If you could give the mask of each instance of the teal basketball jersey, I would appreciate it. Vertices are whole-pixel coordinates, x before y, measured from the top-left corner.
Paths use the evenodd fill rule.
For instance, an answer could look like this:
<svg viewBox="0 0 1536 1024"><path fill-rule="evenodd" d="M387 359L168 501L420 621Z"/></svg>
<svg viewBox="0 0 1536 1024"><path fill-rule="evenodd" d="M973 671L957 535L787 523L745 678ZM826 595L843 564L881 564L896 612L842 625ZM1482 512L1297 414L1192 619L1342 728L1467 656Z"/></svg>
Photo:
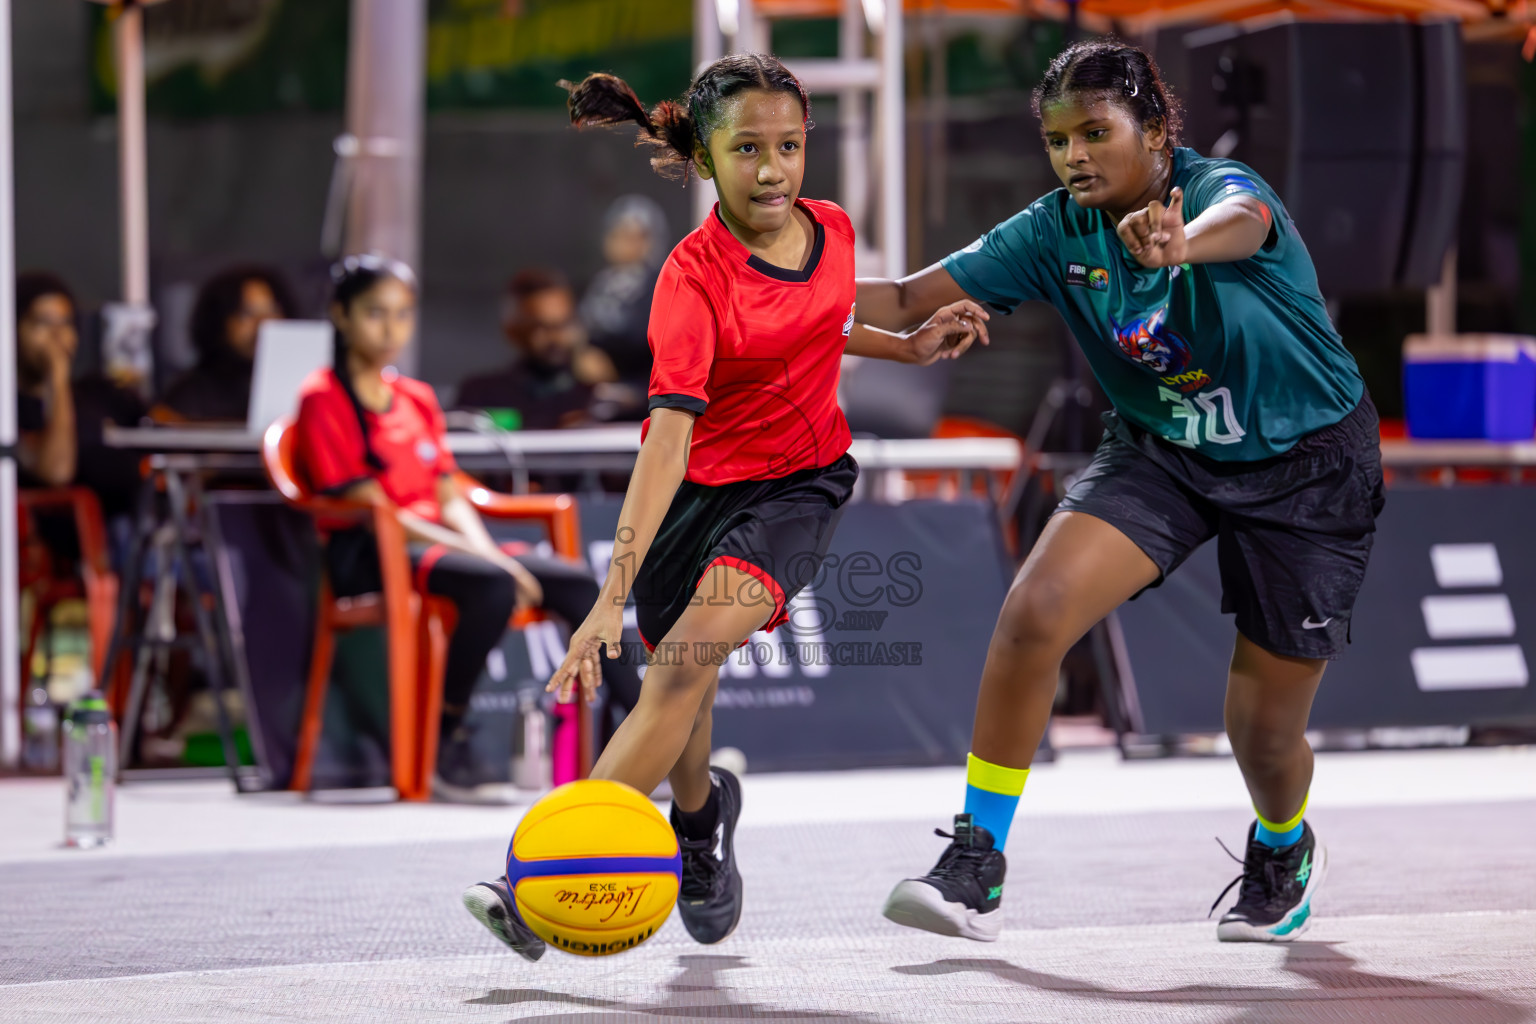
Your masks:
<svg viewBox="0 0 1536 1024"><path fill-rule="evenodd" d="M1302 436L1341 421L1360 401L1364 388L1359 369L1329 320L1310 256L1276 193L1243 163L1202 157L1188 148L1177 148L1171 185L1182 187L1185 223L1230 196L1249 195L1268 205L1273 217L1272 234L1257 254L1242 261L1150 269L1141 266L1120 241L1109 214L1077 206L1063 187L1045 196L959 252L942 259L942 264L969 295L1007 312L1026 300L1049 302L1062 314L1086 355L1099 382L1123 419L1169 441L1221 461L1254 461L1286 452Z"/></svg>

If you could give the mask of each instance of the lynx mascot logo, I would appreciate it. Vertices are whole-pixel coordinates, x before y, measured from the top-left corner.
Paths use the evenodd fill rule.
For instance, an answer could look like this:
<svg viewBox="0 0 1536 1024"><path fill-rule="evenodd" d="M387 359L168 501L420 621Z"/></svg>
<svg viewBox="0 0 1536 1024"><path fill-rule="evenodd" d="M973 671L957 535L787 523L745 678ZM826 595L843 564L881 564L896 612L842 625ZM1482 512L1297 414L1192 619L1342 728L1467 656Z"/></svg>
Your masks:
<svg viewBox="0 0 1536 1024"><path fill-rule="evenodd" d="M1192 356L1188 343L1174 332L1166 328L1167 307L1163 306L1145 318L1134 319L1122 327L1112 316L1110 320L1116 343L1121 353L1131 361L1145 367L1160 376L1179 375L1188 369Z"/></svg>

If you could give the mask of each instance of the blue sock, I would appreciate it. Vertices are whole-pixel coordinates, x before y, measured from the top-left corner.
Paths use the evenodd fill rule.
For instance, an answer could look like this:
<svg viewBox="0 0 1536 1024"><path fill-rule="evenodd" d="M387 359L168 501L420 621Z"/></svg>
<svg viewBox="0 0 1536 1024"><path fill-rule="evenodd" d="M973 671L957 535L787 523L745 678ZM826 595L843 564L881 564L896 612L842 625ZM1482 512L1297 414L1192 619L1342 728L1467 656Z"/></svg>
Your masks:
<svg viewBox="0 0 1536 1024"><path fill-rule="evenodd" d="M972 825L987 829L994 837L994 849L1003 850L1029 772L1028 768L1018 769L995 765L968 754L965 813L972 815Z"/></svg>
<svg viewBox="0 0 1536 1024"><path fill-rule="evenodd" d="M1308 800L1304 798L1301 810L1295 816L1283 823L1272 823L1256 812L1255 840L1274 849L1286 848L1296 842L1302 837L1304 825L1303 820Z"/></svg>

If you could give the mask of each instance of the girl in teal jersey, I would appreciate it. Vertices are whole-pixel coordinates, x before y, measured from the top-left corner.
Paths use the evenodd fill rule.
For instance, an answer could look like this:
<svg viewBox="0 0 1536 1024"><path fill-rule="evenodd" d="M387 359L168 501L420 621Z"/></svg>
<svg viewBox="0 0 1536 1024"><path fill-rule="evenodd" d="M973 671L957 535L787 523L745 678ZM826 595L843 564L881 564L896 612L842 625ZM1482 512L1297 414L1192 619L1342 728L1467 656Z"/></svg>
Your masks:
<svg viewBox="0 0 1536 1024"><path fill-rule="evenodd" d="M1377 423L1357 368L1327 317L1310 259L1278 196L1249 168L1177 147L1178 114L1150 57L1137 48L1100 40L1076 45L1055 58L1034 96L1048 155L1063 185L966 248L901 281L861 280L857 292L860 321L899 330L958 300L972 298L1008 311L1026 299L1049 302L1063 314L1114 406L1102 444L1035 544L1007 595L991 641L980 687L965 802L949 847L929 875L898 884L884 910L897 923L986 941L998 936L1006 836L1033 757L1047 726L1063 655L1095 622L1163 578L1204 541L1218 537L1224 610L1236 614L1237 634L1225 704L1226 728L1255 808L1237 902L1218 924L1221 940L1286 941L1302 932L1325 867L1324 852L1303 817L1314 763L1304 730L1327 660L1342 654L1382 502Z"/></svg>

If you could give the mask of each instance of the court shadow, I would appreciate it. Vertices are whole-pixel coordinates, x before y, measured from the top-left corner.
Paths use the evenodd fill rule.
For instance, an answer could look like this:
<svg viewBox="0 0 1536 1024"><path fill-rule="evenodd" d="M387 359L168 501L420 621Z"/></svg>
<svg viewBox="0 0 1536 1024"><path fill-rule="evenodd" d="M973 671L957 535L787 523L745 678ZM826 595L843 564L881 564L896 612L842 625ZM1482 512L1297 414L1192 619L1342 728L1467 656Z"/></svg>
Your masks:
<svg viewBox="0 0 1536 1024"><path fill-rule="evenodd" d="M1298 941L1285 946L1284 970L1311 984L1304 988L1252 985L1193 985L1144 989L1108 988L1093 982L1021 967L1000 959L948 959L926 964L892 967L893 972L914 976L984 973L1010 984L1079 997L1092 1002L1198 1006L1231 1006L1236 1012L1224 1024L1274 1024L1281 1021L1314 1022L1327 1003L1329 1013L1338 1014L1341 1004L1351 1005L1350 1019L1390 1020L1395 1024L1521 1024L1536 1019L1534 1011L1486 993L1437 982L1387 975L1359 969L1357 960L1335 948L1341 943Z"/></svg>
<svg viewBox="0 0 1536 1024"><path fill-rule="evenodd" d="M770 1020L788 1024L836 1021L851 1024L884 1024L882 1019L864 1014L778 1007L750 1001L733 1001L731 990L722 977L724 972L751 966L746 956L690 954L677 957L678 972L664 986L666 997L653 1002L606 999L544 989L497 989L464 1002L479 1005L523 1005L545 1002L556 1006L585 1008L588 1012L560 1011L546 1015L517 1017L517 1023L580 1024L625 1020Z"/></svg>

